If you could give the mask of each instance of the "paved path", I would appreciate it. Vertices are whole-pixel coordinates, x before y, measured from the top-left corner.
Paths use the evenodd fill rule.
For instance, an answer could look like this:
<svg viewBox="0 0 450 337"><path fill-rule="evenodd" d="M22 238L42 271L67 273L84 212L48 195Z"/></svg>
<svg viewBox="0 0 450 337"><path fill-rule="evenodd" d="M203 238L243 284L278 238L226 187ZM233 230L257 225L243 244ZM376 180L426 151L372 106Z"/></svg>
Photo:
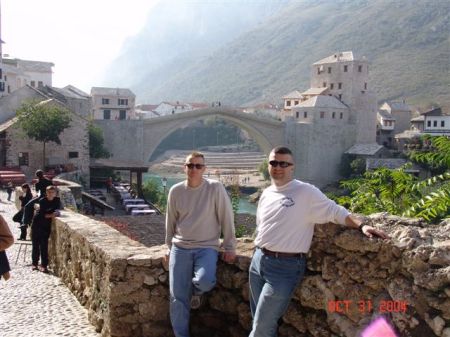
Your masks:
<svg viewBox="0 0 450 337"><path fill-rule="evenodd" d="M68 336L99 337L92 325L88 322L87 310L83 308L74 296L56 276L31 270L31 245L27 251L25 263L21 254L17 265L15 262L19 246L15 244L6 251L11 267L11 278L6 282L0 279L0 337L19 337L28 336L39 337ZM20 231L16 223L12 222L11 218L18 211L13 203L6 201L7 197L5 192L0 191L0 213L8 223L15 237L19 237Z"/></svg>

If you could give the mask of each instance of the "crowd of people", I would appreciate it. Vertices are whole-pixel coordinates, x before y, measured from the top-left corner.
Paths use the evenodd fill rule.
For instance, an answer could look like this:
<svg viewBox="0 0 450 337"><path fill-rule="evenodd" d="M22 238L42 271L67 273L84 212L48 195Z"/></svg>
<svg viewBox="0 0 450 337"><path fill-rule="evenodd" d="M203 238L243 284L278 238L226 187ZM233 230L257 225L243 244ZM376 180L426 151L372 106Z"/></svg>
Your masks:
<svg viewBox="0 0 450 337"><path fill-rule="evenodd" d="M13 216L12 220L18 223L20 228L20 236L16 239L19 241L27 240L27 236L28 228L31 227L32 257L32 270L39 270L45 273L49 273L48 267L49 263L48 256L48 241L50 237L52 219L59 215L59 211L62 207L61 201L57 194L57 189L53 184L51 180L46 178L42 170L37 170L36 173L37 182L35 184L36 196L33 196L30 186L26 183L21 185L21 193L18 197L20 204L20 210ZM4 251L7 247L4 249L0 250L0 272L4 269L9 271L9 265L6 255L2 258ZM0 230L0 235L7 233L12 245L14 239L4 230ZM7 190L8 196L8 200L10 200L13 189L11 185L11 191ZM8 226L3 217L2 222L7 228Z"/></svg>

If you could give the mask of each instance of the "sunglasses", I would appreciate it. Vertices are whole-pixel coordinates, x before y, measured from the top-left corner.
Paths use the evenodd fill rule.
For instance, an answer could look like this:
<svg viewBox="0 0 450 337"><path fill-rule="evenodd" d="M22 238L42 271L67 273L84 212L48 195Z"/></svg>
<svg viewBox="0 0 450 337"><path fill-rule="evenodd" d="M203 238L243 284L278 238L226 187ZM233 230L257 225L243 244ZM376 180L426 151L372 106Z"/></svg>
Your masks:
<svg viewBox="0 0 450 337"><path fill-rule="evenodd" d="M273 161L269 161L269 163L272 167L276 167L280 166L282 168L286 168L293 165L293 163L288 162L284 161L280 161L272 160Z"/></svg>
<svg viewBox="0 0 450 337"><path fill-rule="evenodd" d="M203 164L199 164L187 163L189 164L185 164L183 165L189 169L194 169L194 167L199 170L203 168L204 167L206 166Z"/></svg>

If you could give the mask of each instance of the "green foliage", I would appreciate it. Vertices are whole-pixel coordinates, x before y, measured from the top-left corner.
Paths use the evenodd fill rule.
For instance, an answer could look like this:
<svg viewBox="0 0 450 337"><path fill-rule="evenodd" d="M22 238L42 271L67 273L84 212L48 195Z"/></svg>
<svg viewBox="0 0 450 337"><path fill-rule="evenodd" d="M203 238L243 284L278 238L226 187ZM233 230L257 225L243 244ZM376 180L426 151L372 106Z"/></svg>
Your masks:
<svg viewBox="0 0 450 337"><path fill-rule="evenodd" d="M358 158L354 160L350 163L351 170L352 168L352 173L357 174L355 175L360 175L364 173L366 168L366 160L362 158Z"/></svg>
<svg viewBox="0 0 450 337"><path fill-rule="evenodd" d="M241 225L235 225L235 234L236 238L240 238L247 235L248 230L247 229L245 226L246 225L239 224Z"/></svg>
<svg viewBox="0 0 450 337"><path fill-rule="evenodd" d="M59 136L64 130L70 126L71 118L71 114L69 110L55 103L48 103L44 101L40 102L36 100L33 100L22 103L21 107L16 112L18 126L24 131L27 137L43 143L43 163L45 166L45 145L49 142L54 142L60 146L61 142Z"/></svg>
<svg viewBox="0 0 450 337"><path fill-rule="evenodd" d="M32 101L23 103L16 113L18 120L18 124L24 131L28 137L37 141L45 143L50 142L61 144L59 136L62 132L62 131L70 126L71 119L71 115L69 110L54 103L48 104L44 102Z"/></svg>
<svg viewBox="0 0 450 337"><path fill-rule="evenodd" d="M165 211L167 202L167 197L164 192L162 188L155 179L151 178L153 179L146 180L142 187L145 198L149 200L150 202L154 204L163 212Z"/></svg>
<svg viewBox="0 0 450 337"><path fill-rule="evenodd" d="M104 144L103 132L100 127L95 126L92 122L89 122L88 126L89 140L89 153L91 158L110 158L110 153L105 149Z"/></svg>
<svg viewBox="0 0 450 337"><path fill-rule="evenodd" d="M445 137L426 137L424 141L432 146L422 147L420 151L414 151L409 154L411 159L431 167L439 167L445 171L425 180L420 180L407 172L408 166L393 170L382 168L364 173L364 176L340 182L341 186L350 191L349 196L333 198L339 203L348 207L351 211L366 214L377 212L387 212L392 214L413 217L420 217L430 222L435 222L450 216L450 140Z"/></svg>
<svg viewBox="0 0 450 337"><path fill-rule="evenodd" d="M268 160L266 159L259 165L258 170L261 174L266 182L270 180L270 175L268 169Z"/></svg>
<svg viewBox="0 0 450 337"><path fill-rule="evenodd" d="M231 187L231 201L233 212L235 217L238 212L239 208L240 192L239 185L237 184L233 184Z"/></svg>

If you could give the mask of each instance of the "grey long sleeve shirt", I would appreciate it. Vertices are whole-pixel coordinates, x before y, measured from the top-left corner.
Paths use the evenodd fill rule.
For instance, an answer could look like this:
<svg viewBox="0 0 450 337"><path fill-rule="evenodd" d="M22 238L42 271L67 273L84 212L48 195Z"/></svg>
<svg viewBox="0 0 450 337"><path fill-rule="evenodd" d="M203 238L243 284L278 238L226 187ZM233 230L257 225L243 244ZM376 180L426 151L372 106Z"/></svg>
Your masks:
<svg viewBox="0 0 450 337"><path fill-rule="evenodd" d="M166 216L166 237L165 241L169 248L174 244L182 248L211 248L219 250L220 246L220 236L223 232L223 241L222 245L225 251L234 251L236 244L233 213L231 203L225 189L221 183L217 181L208 179L203 179L201 185L195 188L188 187L187 180L177 184L170 189L168 197Z"/></svg>

